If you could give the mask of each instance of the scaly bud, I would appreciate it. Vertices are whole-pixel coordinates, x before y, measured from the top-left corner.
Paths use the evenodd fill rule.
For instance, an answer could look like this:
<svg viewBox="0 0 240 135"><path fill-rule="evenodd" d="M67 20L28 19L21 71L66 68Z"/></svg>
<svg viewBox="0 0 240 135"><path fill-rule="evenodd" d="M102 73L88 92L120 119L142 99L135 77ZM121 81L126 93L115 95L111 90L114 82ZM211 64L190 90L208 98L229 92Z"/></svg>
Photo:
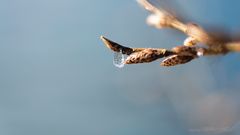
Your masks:
<svg viewBox="0 0 240 135"><path fill-rule="evenodd" d="M146 63L151 62L160 58L165 57L166 57L173 54L171 51L167 51L166 49L159 49L147 48L143 50L138 52L135 52L128 56L125 61L125 64L129 64Z"/></svg>
<svg viewBox="0 0 240 135"><path fill-rule="evenodd" d="M172 47L172 51L179 55L188 56L197 57L197 48L196 47L182 46L178 46L173 48Z"/></svg>
<svg viewBox="0 0 240 135"><path fill-rule="evenodd" d="M164 15L166 14L159 13L157 14L152 14L148 16L147 20L147 24L151 26L153 26L159 29L166 27L169 27L167 16Z"/></svg>
<svg viewBox="0 0 240 135"><path fill-rule="evenodd" d="M195 58L191 56L177 55L173 55L171 56L170 56L163 60L160 65L163 66L168 66L166 67L171 66L175 66L180 64L184 64L188 62L189 62Z"/></svg>

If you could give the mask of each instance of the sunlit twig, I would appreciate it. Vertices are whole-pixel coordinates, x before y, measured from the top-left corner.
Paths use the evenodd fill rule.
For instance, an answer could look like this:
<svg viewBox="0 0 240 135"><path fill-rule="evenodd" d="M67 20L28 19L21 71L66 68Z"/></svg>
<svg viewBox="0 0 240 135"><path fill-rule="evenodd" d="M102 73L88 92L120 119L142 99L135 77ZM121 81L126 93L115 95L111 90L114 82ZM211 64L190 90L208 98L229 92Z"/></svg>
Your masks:
<svg viewBox="0 0 240 135"><path fill-rule="evenodd" d="M167 57L162 61L161 66L174 66L180 64L184 64L200 56L215 55L223 55L232 52L240 52L240 42L227 41L222 38L219 38L212 33L211 34L198 25L192 22L186 23L183 22L176 17L170 13L163 9L160 9L156 7L147 0L138 0L138 3L151 13L147 19L147 24L151 25L158 29L166 28L170 28L179 30L189 37L184 41L182 46L178 46L171 49L155 48L136 48L126 47L110 40L102 36L101 37L102 40L109 49L116 52L120 52L129 56L127 58L125 61L125 64L129 64L146 63L151 62L160 58ZM201 43L206 46L197 46L198 43Z"/></svg>

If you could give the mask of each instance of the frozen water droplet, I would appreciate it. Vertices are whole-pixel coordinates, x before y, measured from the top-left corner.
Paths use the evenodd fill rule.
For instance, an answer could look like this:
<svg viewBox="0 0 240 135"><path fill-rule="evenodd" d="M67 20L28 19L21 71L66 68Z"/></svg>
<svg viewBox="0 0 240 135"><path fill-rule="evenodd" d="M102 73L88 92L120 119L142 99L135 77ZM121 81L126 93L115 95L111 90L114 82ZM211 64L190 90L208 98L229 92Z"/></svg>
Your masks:
<svg viewBox="0 0 240 135"><path fill-rule="evenodd" d="M117 67L120 68L124 67L124 60L125 62L124 54L122 54L122 50L120 48L120 52L114 52L113 64Z"/></svg>

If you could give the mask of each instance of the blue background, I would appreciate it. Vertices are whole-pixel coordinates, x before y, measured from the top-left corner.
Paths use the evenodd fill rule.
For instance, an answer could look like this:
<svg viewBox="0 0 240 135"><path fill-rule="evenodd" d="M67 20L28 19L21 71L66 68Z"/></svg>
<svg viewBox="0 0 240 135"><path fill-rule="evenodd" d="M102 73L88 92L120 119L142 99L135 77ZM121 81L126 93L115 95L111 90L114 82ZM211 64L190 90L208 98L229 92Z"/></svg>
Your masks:
<svg viewBox="0 0 240 135"><path fill-rule="evenodd" d="M160 30L147 26L145 22L148 13L133 0L122 0L116 1L104 0L98 1L94 0L0 0L0 135L135 135L157 135L161 134L170 135L180 135L239 134L240 106L239 102L240 94L240 58L239 54L230 54L223 57L204 57L184 65L169 68L159 67L160 61L147 64L126 66L122 69L115 68L112 63L113 55L111 51L106 48L100 40L98 36L103 35L119 43L133 47L152 47L169 48L181 44L186 37L182 33L167 29ZM212 0L171 0L172 4L164 3L177 12L180 13L189 19L203 26L223 27L234 33L239 33L240 27L239 0L226 1Z"/></svg>

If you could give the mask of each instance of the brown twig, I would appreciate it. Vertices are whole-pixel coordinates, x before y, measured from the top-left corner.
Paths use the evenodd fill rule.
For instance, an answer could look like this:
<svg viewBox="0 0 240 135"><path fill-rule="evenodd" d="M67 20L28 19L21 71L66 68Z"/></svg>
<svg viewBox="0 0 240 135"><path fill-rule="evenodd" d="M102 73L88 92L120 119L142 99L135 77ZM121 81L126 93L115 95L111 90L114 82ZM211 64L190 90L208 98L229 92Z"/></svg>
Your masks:
<svg viewBox="0 0 240 135"><path fill-rule="evenodd" d="M173 66L179 64L183 64L192 60L193 59L198 57L198 54L199 48L195 47L181 46L175 47L170 50L159 48L134 48L126 47L110 40L105 37L102 36L100 37L105 44L107 48L108 48L115 52L120 52L123 54L129 55L128 56L124 62L125 64L129 64L146 63L151 62L160 58L168 57L160 64L163 66ZM175 56L176 57L171 57L171 56Z"/></svg>
<svg viewBox="0 0 240 135"><path fill-rule="evenodd" d="M151 62L160 58L167 57L162 61L161 66L173 66L186 63L200 56L213 55L222 55L226 54L230 52L240 52L240 42L227 41L214 35L215 34L210 34L203 29L203 28L198 25L194 23L185 23L178 19L173 15L163 9L157 8L153 5L147 0L138 0L139 4L152 13L147 19L148 24L155 27L159 29L164 28L172 28L180 31L187 35L188 37L184 42L182 46L178 46L171 49L155 48L134 48L126 47L110 40L102 36L101 37L102 40L109 49L116 52L120 52L129 56L127 58L125 61L125 64L131 64L144 63ZM205 45L205 47L196 46L199 42Z"/></svg>

